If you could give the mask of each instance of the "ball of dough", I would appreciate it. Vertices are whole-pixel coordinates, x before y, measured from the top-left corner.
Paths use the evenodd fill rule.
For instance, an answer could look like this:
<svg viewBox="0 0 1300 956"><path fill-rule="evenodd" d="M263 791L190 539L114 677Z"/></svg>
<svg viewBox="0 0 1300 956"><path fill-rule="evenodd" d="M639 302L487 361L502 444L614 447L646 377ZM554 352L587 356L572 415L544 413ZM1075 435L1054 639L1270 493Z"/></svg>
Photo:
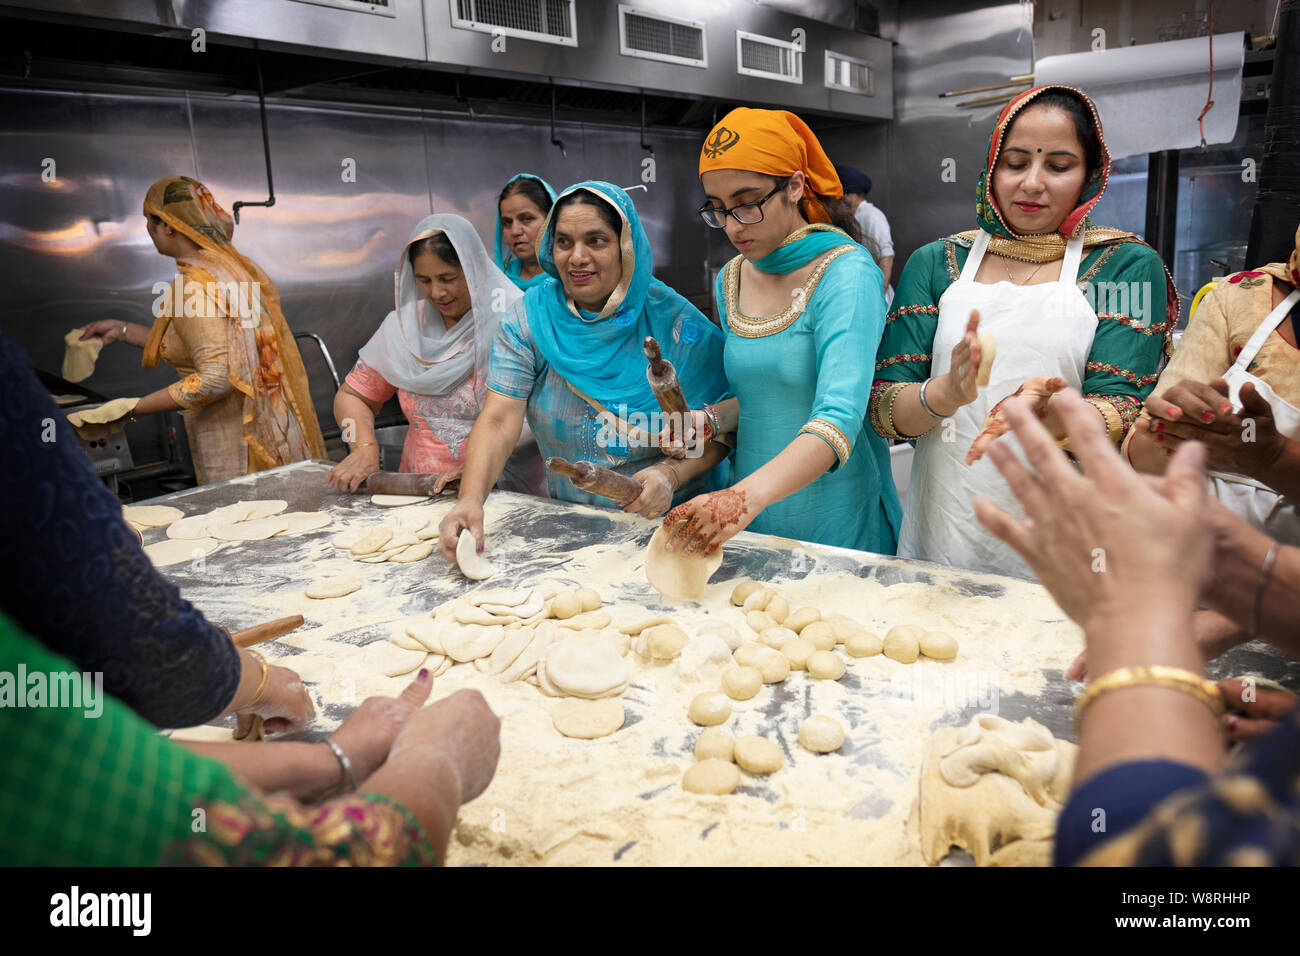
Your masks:
<svg viewBox="0 0 1300 956"><path fill-rule="evenodd" d="M902 663L911 663L916 661L919 656L919 642L917 629L909 625L900 625L892 628L888 631L882 643L882 649L885 656Z"/></svg>
<svg viewBox="0 0 1300 956"><path fill-rule="evenodd" d="M845 672L845 664L842 658L832 651L824 650L818 650L809 657L807 664L807 671L813 678L827 680L838 680Z"/></svg>
<svg viewBox="0 0 1300 956"><path fill-rule="evenodd" d="M818 609L811 607L803 607L790 613L784 621L784 625L797 633L801 633L804 627L810 624L821 620L821 614Z"/></svg>
<svg viewBox="0 0 1300 956"><path fill-rule="evenodd" d="M734 750L735 761L745 770L757 774L768 774L780 769L785 761L779 747L767 739L757 736L746 736L735 741Z"/></svg>
<svg viewBox="0 0 1300 956"><path fill-rule="evenodd" d="M742 606L745 611L763 611L775 593L767 587L762 587L751 593L745 600Z"/></svg>
<svg viewBox="0 0 1300 956"><path fill-rule="evenodd" d="M583 610L581 600L573 591L561 591L551 599L551 614L556 618L562 620L572 618Z"/></svg>
<svg viewBox="0 0 1300 956"><path fill-rule="evenodd" d="M733 654L733 659L737 665L744 667L752 665L755 658L759 652L768 649L763 645L754 641L748 641L741 644Z"/></svg>
<svg viewBox="0 0 1300 956"><path fill-rule="evenodd" d="M740 782L740 770L735 764L727 760L709 758L696 763L687 770L682 779L683 788L688 792L713 795L724 795L733 792Z"/></svg>
<svg viewBox="0 0 1300 956"><path fill-rule="evenodd" d="M742 606L747 598L753 593L763 587L761 583L748 579L742 581L735 586L732 592L730 599L731 603L737 607Z"/></svg>
<svg viewBox="0 0 1300 956"><path fill-rule="evenodd" d="M782 624L790 612L789 602L779 594L774 594L766 605L762 610L778 624Z"/></svg>
<svg viewBox="0 0 1300 956"><path fill-rule="evenodd" d="M826 753L839 749L845 738L844 730L839 721L829 716L815 715L804 721L799 727L798 740L803 747L813 753Z"/></svg>
<svg viewBox="0 0 1300 956"><path fill-rule="evenodd" d="M769 647L780 651L786 643L799 639L797 635L792 631L781 626L772 626L759 633L759 641Z"/></svg>
<svg viewBox="0 0 1300 956"><path fill-rule="evenodd" d="M746 622L751 629L757 634L761 634L765 630L777 625L768 614L760 610L754 610L747 613Z"/></svg>
<svg viewBox="0 0 1300 956"><path fill-rule="evenodd" d="M786 643L780 650L789 659L791 670L802 670L806 669L809 658L818 650L813 643L801 637L799 637Z"/></svg>
<svg viewBox="0 0 1300 956"><path fill-rule="evenodd" d="M751 665L758 669L764 683L775 683L783 681L788 677L790 670L790 661L783 653L770 648L764 647L755 654Z"/></svg>
<svg viewBox="0 0 1300 956"><path fill-rule="evenodd" d="M823 621L831 626L839 643L845 642L848 637L865 629L861 624L846 615L838 614L823 619Z"/></svg>
<svg viewBox="0 0 1300 956"><path fill-rule="evenodd" d="M845 649L850 656L857 657L867 657L876 655L881 653L883 645L881 639L876 635L866 631L861 631L849 636L845 641Z"/></svg>
<svg viewBox="0 0 1300 956"><path fill-rule="evenodd" d="M689 641L688 635L675 624L668 623L655 626L645 632L649 654L653 659L661 661L669 661L676 658Z"/></svg>
<svg viewBox="0 0 1300 956"><path fill-rule="evenodd" d="M724 722L731 716L731 702L725 694L718 692L704 692L694 698L688 708L688 716L694 722L702 726L714 726Z"/></svg>
<svg viewBox="0 0 1300 956"><path fill-rule="evenodd" d="M599 592L591 588L582 588L577 591L576 595L581 604L581 610L584 612L589 612L597 610L602 606L603 602Z"/></svg>
<svg viewBox="0 0 1300 956"><path fill-rule="evenodd" d="M734 738L726 731L719 727L709 727L702 731L696 742L694 749L695 760L719 759L732 762L734 753Z"/></svg>
<svg viewBox="0 0 1300 956"><path fill-rule="evenodd" d="M927 632L919 639L919 647L920 653L930 658L938 660L953 660L957 655L958 646L955 639L950 635L944 632Z"/></svg>
<svg viewBox="0 0 1300 956"><path fill-rule="evenodd" d="M799 634L800 639L809 641L819 650L828 651L833 649L838 642L832 627L824 621L816 621L806 625Z"/></svg>
<svg viewBox="0 0 1300 956"><path fill-rule="evenodd" d="M722 687L726 694L734 700L748 700L754 697L759 691L763 683L762 674L755 666L732 666L722 673Z"/></svg>

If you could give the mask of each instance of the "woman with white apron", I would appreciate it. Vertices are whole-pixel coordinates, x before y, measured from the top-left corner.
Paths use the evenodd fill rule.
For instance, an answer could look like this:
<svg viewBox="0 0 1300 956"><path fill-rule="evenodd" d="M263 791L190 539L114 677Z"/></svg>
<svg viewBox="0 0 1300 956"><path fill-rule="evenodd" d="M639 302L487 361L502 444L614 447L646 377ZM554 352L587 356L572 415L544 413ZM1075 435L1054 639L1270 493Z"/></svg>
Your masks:
<svg viewBox="0 0 1300 956"><path fill-rule="evenodd" d="M1300 545L1300 520L1295 511L1300 474L1295 466L1300 447L1300 358L1293 315L1300 312L1300 234L1297 230L1297 246L1287 263L1273 263L1220 280L1206 293L1192 315L1174 357L1163 373L1125 447L1130 460L1138 470L1162 474L1167 458L1182 441L1197 440L1207 445L1211 489L1220 501L1251 524L1284 544ZM1243 400L1241 392L1246 383L1253 385L1255 396Z"/></svg>
<svg viewBox="0 0 1300 956"><path fill-rule="evenodd" d="M983 493L1009 513L1020 515L1015 499L983 450L1007 430L999 408L1009 398L1028 402L1059 440L1066 436L1050 396L1068 386L1078 389L1098 411L1117 445L1140 411L1143 398L1153 384L1165 341L1177 318L1177 297L1159 256L1129 232L1093 227L1087 215L1104 192L1110 162L1095 108L1083 92L1054 85L1022 93L1003 110L992 133L987 164L977 187L978 229L929 244L911 256L901 276L878 356L871 405L871 424L883 437L917 441L899 541L899 555L983 571L1033 577L1023 560L976 522L973 498ZM996 342L987 387L975 383L987 347L979 344L986 333Z"/></svg>

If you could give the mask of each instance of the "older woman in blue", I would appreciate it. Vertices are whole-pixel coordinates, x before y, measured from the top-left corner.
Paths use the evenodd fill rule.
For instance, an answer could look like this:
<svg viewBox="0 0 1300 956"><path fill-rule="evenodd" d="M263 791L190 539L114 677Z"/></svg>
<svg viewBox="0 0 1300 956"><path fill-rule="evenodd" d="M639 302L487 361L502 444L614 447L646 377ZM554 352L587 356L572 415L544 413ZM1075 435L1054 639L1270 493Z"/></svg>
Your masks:
<svg viewBox="0 0 1300 956"><path fill-rule="evenodd" d="M508 181L498 199L498 217L495 234L494 255L496 263L521 291L542 283L549 278L539 262L537 250L543 226L557 197L553 189L543 178L529 173L518 173Z"/></svg>
<svg viewBox="0 0 1300 956"><path fill-rule="evenodd" d="M674 461L663 456L656 444L658 404L647 380L642 341L653 335L675 368L687 399L695 408L730 396L723 370L721 332L682 296L652 276L652 252L633 203L623 190L604 182L584 182L566 189L554 205L539 243L539 259L549 279L532 287L507 314L494 342L484 406L468 440L458 505L443 520L439 538L450 561L461 530L469 529L483 546L483 502L501 470L526 418L544 456L589 461L635 478L643 493L623 509L651 518L662 514L677 500L722 486L728 449L717 441L702 442L697 455ZM547 475L551 497L609 508L612 502L576 489L567 479Z"/></svg>
<svg viewBox="0 0 1300 956"><path fill-rule="evenodd" d="M894 554L902 512L891 475L887 443L865 424L875 354L884 328L883 276L868 252L852 238L856 229L836 174L815 136L796 115L783 111L738 109L727 115L706 140L699 166L707 200L700 213L709 225L724 229L739 253L718 277L715 301L726 331L725 372L737 397L695 416L693 428L707 435L736 429L736 484L673 509L665 521L670 550L707 554L743 529L885 554Z"/></svg>

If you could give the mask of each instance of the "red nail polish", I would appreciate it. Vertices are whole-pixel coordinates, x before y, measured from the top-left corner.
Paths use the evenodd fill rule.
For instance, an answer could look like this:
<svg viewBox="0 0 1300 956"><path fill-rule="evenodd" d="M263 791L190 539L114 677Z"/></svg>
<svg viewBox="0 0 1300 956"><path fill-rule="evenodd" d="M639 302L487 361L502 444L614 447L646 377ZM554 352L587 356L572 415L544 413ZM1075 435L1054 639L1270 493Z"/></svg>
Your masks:
<svg viewBox="0 0 1300 956"><path fill-rule="evenodd" d="M1229 414L1232 410L1232 406L1228 404L1224 404L1219 407L1219 412L1222 414Z"/></svg>
<svg viewBox="0 0 1300 956"><path fill-rule="evenodd" d="M419 679L423 680L428 678L429 672L427 668L422 668L419 672Z"/></svg>
<svg viewBox="0 0 1300 956"><path fill-rule="evenodd" d="M1238 718L1234 715L1227 716L1227 727L1230 732L1236 732L1238 725Z"/></svg>
<svg viewBox="0 0 1300 956"><path fill-rule="evenodd" d="M1154 425L1154 430L1158 432L1163 432L1165 426L1163 421L1156 421Z"/></svg>
<svg viewBox="0 0 1300 956"><path fill-rule="evenodd" d="M1213 412L1207 410L1202 417L1204 422L1208 423L1213 422L1215 417Z"/></svg>
<svg viewBox="0 0 1300 956"><path fill-rule="evenodd" d="M1173 452L1173 450L1169 448L1165 448L1164 451L1166 456L1172 456Z"/></svg>
<svg viewBox="0 0 1300 956"><path fill-rule="evenodd" d="M1157 434L1153 437L1155 437L1155 441L1160 442L1164 441L1164 434Z"/></svg>
<svg viewBox="0 0 1300 956"><path fill-rule="evenodd" d="M1181 414L1181 410L1176 407L1170 407L1167 411L1167 415L1171 417L1179 417Z"/></svg>

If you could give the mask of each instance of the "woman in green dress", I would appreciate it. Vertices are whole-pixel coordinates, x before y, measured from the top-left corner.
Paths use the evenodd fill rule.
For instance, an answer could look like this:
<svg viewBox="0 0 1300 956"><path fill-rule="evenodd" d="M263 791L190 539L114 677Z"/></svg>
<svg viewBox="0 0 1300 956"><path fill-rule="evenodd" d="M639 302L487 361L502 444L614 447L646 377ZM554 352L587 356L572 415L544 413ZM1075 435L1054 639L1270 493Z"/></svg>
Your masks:
<svg viewBox="0 0 1300 956"><path fill-rule="evenodd" d="M883 280L877 264L856 240L856 228L834 168L811 131L794 113L743 108L731 111L705 140L699 168L707 199L700 211L707 225L724 229L739 253L719 275L714 297L724 333L724 368L735 397L694 412L686 439L736 433L735 484L692 499L670 512L664 523L670 550L708 554L743 529L878 553L893 554L902 510L892 480L887 443L865 424L871 369L884 326Z"/></svg>

